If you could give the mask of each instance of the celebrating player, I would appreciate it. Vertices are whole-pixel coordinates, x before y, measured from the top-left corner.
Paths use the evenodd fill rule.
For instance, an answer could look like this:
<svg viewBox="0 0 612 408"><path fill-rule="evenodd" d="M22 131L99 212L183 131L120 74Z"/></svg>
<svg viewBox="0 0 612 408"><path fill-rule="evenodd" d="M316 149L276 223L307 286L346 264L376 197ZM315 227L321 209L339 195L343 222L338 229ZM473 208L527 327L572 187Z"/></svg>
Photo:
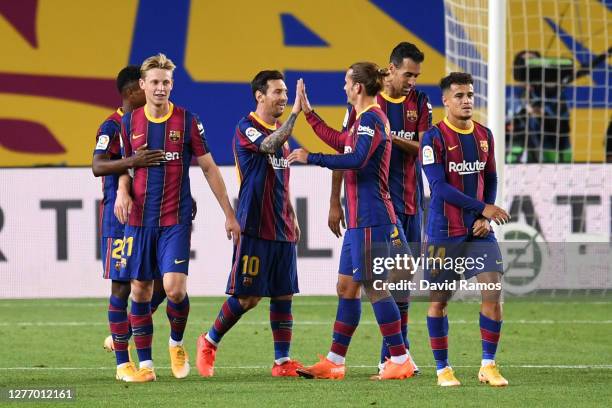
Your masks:
<svg viewBox="0 0 612 408"><path fill-rule="evenodd" d="M417 78L420 74L424 55L413 43L401 42L391 51L389 67L389 78L385 81L384 90L377 95L376 100L389 120L393 145L389 171L389 188L395 212L398 220L397 224L401 243L401 247L394 247L394 253L406 253L409 244L412 254L420 255L422 208L422 193L423 189L420 166L418 159L419 143L419 136L431 126L432 111L427 95L415 88ZM329 215L329 226L336 236L341 236L340 223L346 228L341 205L340 194L343 172L334 170ZM401 291L392 291L400 312L402 333L407 350L409 349L408 328L409 293ZM390 281L411 280L415 274L407 270L398 270L390 276ZM349 104L344 130L349 129L355 121L357 111ZM386 359L390 357L388 348L383 340L379 370L383 368ZM305 114L310 114L310 105L307 101L302 103ZM419 371L415 364L415 372Z"/></svg>
<svg viewBox="0 0 612 408"><path fill-rule="evenodd" d="M413 375L414 368L407 352L401 331L400 312L390 293L386 289L376 290L374 282L385 280L385 270L377 276L373 268L373 259L389 256L392 243L400 235L396 225L396 218L388 188L389 167L392 144L388 119L376 101L376 96L383 86L383 78L388 75L388 71L368 62L354 63L346 73L344 88L349 102L356 110L356 120L348 132L338 132L326 126L321 118L312 112L307 116L307 120L321 139L343 155L311 154L303 149L294 150L289 157L290 164L296 162L314 164L334 170L346 170L347 209L348 227L344 239L339 268L338 285L339 300L331 349L327 356L311 367L296 370L302 376L308 378L341 379L345 376L345 358L351 338L358 325L361 313L360 288L362 284L371 302L382 334L391 354L379 376L380 379L403 379ZM306 100L305 91L301 89L302 101Z"/></svg>
<svg viewBox="0 0 612 408"><path fill-rule="evenodd" d="M164 165L139 169L134 172L133 189L133 203L129 189L129 177L121 175L115 208L115 212L121 222L127 222L122 257L121 274L131 279L132 301L130 319L141 368L135 375L126 377L124 381L143 382L156 380L151 353L153 326L151 315L151 304L153 280L161 275L168 299L167 312L171 328L169 347L173 375L177 378L183 378L188 375L190 368L187 354L183 345L183 336L189 312L189 299L185 290L189 263L192 204L190 192L189 165L194 155L226 217L225 227L228 239L234 238L236 244L240 235L240 229L229 201L223 179L208 149L203 126L196 115L171 103L169 97L173 87L172 73L176 65L162 53L145 60L141 67L140 87L144 90L147 102L145 106L123 117L121 134L126 157L130 157L139 147L146 145L150 148L163 149L165 160Z"/></svg>
<svg viewBox="0 0 612 408"><path fill-rule="evenodd" d="M216 350L223 337L246 312L256 306L262 297L270 297L270 321L274 342L275 359L272 369L272 376L297 376L296 369L302 367L300 363L289 358L293 321L291 310L293 293L299 293L296 260L296 243L299 239L300 232L289 194L289 148L287 142L301 108L297 94L291 114L285 123L281 125L278 120L286 106L288 99L283 75L278 71L260 71L251 82L253 95L256 101L256 110L239 121L233 141L233 146L240 182L237 214L242 232L240 243L234 247L233 261L226 292L230 296L222 306L217 318L208 332L201 335L197 342L197 365L200 375L207 377L213 376ZM303 83L298 80L298 92Z"/></svg>
<svg viewBox="0 0 612 408"><path fill-rule="evenodd" d="M122 98L122 105L104 121L98 130L92 165L94 176L102 176L103 198L100 204L100 225L101 251L103 267L103 278L112 280L108 312L108 316L111 334L105 341L105 347L110 351L114 351L117 364L116 378L121 379L126 376L134 375L136 371L134 364L129 361L128 341L131 334L127 314L127 303L130 292L130 279L122 279L119 273L124 231L124 227L115 216L113 212L119 175L128 169L159 165L164 159L163 150L145 150L146 146L141 147L134 156L122 160L120 144L121 119L125 112L130 112L144 105L145 101L144 91L139 87L140 67L131 65L124 68L119 72L116 80L117 88Z"/></svg>
<svg viewBox="0 0 612 408"><path fill-rule="evenodd" d="M474 96L473 81L470 74L454 72L441 80L442 99L448 115L423 135L420 153L423 167L431 189L431 204L427 222L426 255L432 259L443 259L444 266L450 263L454 268L443 267L441 263L426 263L425 276L430 282L445 284L460 279L462 270L466 279L476 275L478 282L492 284L492 289L482 291L482 301L480 313L480 325L482 341L482 363L478 376L480 381L496 386L504 386L509 383L501 375L495 363L495 355L502 325L502 309L500 301L501 283L503 268L501 254L494 234L490 229L490 220L500 223L506 223L510 216L501 208L494 205L497 185L493 135L489 129L472 120ZM437 367L438 384L442 386L455 386L460 385L448 361L448 331L447 304L452 292L447 290L431 290L427 321L430 341ZM458 260L463 261L460 269Z"/></svg>

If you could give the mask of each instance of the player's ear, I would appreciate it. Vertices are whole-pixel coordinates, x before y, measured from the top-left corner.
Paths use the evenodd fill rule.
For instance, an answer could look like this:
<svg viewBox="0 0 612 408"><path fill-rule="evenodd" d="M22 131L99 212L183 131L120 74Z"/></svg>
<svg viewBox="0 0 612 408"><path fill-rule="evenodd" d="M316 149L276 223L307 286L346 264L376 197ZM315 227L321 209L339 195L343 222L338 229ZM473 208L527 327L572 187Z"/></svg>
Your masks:
<svg viewBox="0 0 612 408"><path fill-rule="evenodd" d="M255 98L257 102L258 103L262 103L263 101L264 94L259 90L258 89L255 93Z"/></svg>
<svg viewBox="0 0 612 408"><path fill-rule="evenodd" d="M145 88L145 82L143 78L140 78L139 80L139 84L140 88L144 90Z"/></svg>

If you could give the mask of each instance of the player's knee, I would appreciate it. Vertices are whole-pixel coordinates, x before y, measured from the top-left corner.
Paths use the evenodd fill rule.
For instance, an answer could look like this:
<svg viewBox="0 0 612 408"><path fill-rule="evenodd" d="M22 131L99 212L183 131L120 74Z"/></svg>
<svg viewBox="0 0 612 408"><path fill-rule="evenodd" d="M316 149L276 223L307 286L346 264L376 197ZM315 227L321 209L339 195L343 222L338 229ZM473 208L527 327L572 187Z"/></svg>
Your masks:
<svg viewBox="0 0 612 408"><path fill-rule="evenodd" d="M428 313L429 316L436 317L441 317L445 315L446 314L447 302L443 301L439 301L435 302L430 302Z"/></svg>
<svg viewBox="0 0 612 408"><path fill-rule="evenodd" d="M184 288L178 287L175 288L173 287L169 288L166 288L166 295L168 299L169 300L174 303L179 303L185 298L186 292Z"/></svg>
<svg viewBox="0 0 612 408"><path fill-rule="evenodd" d="M245 311L249 310L257 306L257 305L261 299L261 297L251 296L247 296L249 297L245 297L239 298L239 301L242 307Z"/></svg>
<svg viewBox="0 0 612 408"><path fill-rule="evenodd" d="M121 281L112 281L111 293L113 297L126 301L127 301L131 291L130 286L130 281L125 282Z"/></svg>
<svg viewBox="0 0 612 408"><path fill-rule="evenodd" d="M354 284L354 282L346 282L339 280L336 287L338 297L343 298L358 298L361 296L360 287L359 285Z"/></svg>

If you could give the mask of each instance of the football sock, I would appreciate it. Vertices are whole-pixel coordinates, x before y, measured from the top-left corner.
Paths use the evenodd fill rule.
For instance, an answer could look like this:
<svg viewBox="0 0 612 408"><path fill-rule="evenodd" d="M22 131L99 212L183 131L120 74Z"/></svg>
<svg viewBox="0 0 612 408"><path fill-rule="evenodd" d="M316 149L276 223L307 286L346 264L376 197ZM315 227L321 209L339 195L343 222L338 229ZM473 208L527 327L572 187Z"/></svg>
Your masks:
<svg viewBox="0 0 612 408"><path fill-rule="evenodd" d="M159 305L163 302L166 297L166 295L165 291L157 292L154 291L153 294L151 302L151 312L153 315L156 311Z"/></svg>
<svg viewBox="0 0 612 408"><path fill-rule="evenodd" d="M401 331L405 346L407 350L409 349L408 332L408 318L409 302L396 302L399 310L401 323ZM383 363L391 356L389 352L388 348L383 338L381 350L381 355L380 362Z"/></svg>
<svg viewBox="0 0 612 408"><path fill-rule="evenodd" d="M489 318L480 313L480 328L482 343L482 352L483 366L487 363L494 362L501 331L502 321L497 321Z"/></svg>
<svg viewBox="0 0 612 408"><path fill-rule="evenodd" d="M441 317L433 317L427 316L427 323L429 334L431 347L436 363L437 371L449 366L448 359L448 334L449 328L447 316Z"/></svg>
<svg viewBox="0 0 612 408"><path fill-rule="evenodd" d="M186 293L184 299L178 303L171 302L168 298L166 310L168 319L169 319L171 332L170 333L170 338L175 342L180 343L178 344L174 343L174 345L182 345L183 336L187 322L190 308L189 298Z"/></svg>
<svg viewBox="0 0 612 408"><path fill-rule="evenodd" d="M115 353L116 361L117 365L127 363L129 359L128 342L131 335L127 312L127 302L121 299L111 295L109 300L108 313L108 317Z"/></svg>
<svg viewBox="0 0 612 408"><path fill-rule="evenodd" d="M282 362L289 360L289 353L292 335L293 317L291 312L292 300L271 300L269 312L270 323L272 331L274 343L275 360L278 364L282 364Z"/></svg>
<svg viewBox="0 0 612 408"><path fill-rule="evenodd" d="M344 364L346 354L353 334L359 324L361 313L361 299L349 299L339 298L336 319L333 330L333 341L329 352L327 358L336 364Z"/></svg>
<svg viewBox="0 0 612 408"><path fill-rule="evenodd" d="M153 335L153 324L150 306L150 302L136 302L132 299L131 308L130 321L132 328L135 346L136 346L138 357L142 367L143 361L152 360L151 348Z"/></svg>
<svg viewBox="0 0 612 408"><path fill-rule="evenodd" d="M383 340L389 350L391 362L401 364L405 362L407 358L406 349L401 331L400 313L398 307L392 297L390 296L371 304L381 332L383 336Z"/></svg>
<svg viewBox="0 0 612 408"><path fill-rule="evenodd" d="M231 296L224 303L213 325L208 332L207 337L216 347L227 331L229 331L240 318L244 312L244 311L237 297Z"/></svg>

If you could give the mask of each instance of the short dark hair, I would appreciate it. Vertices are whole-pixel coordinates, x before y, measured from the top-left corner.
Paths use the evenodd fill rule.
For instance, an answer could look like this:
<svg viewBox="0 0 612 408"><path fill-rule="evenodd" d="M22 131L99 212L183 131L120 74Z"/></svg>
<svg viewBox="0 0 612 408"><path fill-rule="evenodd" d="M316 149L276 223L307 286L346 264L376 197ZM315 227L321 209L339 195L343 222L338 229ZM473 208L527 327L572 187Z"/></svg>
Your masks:
<svg viewBox="0 0 612 408"><path fill-rule="evenodd" d="M122 94L126 87L130 85L134 81L138 82L141 77L140 67L135 65L128 65L121 70L118 74L116 80L116 84L118 92Z"/></svg>
<svg viewBox="0 0 612 408"><path fill-rule="evenodd" d="M383 79L390 74L389 73L387 68L380 68L377 64L370 62L359 62L351 65L349 68L352 72L351 78L355 83L359 83L363 85L368 96L376 96L383 88Z"/></svg>
<svg viewBox="0 0 612 408"><path fill-rule="evenodd" d="M253 95L255 97L257 91L259 91L266 95L268 87L268 80L284 80L284 75L280 71L276 70L265 70L259 72L254 78L251 82L251 86Z"/></svg>
<svg viewBox="0 0 612 408"><path fill-rule="evenodd" d="M406 57L412 60L416 63L422 63L424 60L424 55L422 51L420 51L416 45L408 42L400 42L392 51L390 57L390 62L394 64L398 68Z"/></svg>
<svg viewBox="0 0 612 408"><path fill-rule="evenodd" d="M471 74L462 72L452 72L444 78L442 78L439 85L442 92L444 92L450 88L452 84L464 85L473 84L473 79Z"/></svg>

